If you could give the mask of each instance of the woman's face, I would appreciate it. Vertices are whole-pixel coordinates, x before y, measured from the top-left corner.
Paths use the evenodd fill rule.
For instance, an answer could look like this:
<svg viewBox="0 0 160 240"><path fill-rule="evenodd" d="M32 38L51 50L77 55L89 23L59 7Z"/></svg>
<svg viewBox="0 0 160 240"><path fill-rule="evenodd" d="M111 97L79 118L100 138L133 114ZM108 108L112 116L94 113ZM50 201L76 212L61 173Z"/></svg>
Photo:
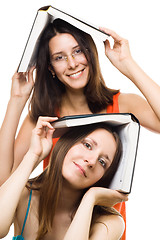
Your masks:
<svg viewBox="0 0 160 240"><path fill-rule="evenodd" d="M80 142L74 145L68 152L65 157L62 168L62 174L64 178L73 188L78 189L83 189L91 186L101 179L104 174L111 164L113 160L116 151L117 145L115 139L111 133L104 129L97 129L90 134L86 137Z"/></svg>
<svg viewBox="0 0 160 240"><path fill-rule="evenodd" d="M79 90L84 88L88 82L89 76L89 68L87 60L84 54L81 50L80 47L74 37L70 34L66 33L61 33L63 34L58 34L49 41L50 56L51 62L52 65L55 73L60 81L64 83L66 87L70 89Z"/></svg>

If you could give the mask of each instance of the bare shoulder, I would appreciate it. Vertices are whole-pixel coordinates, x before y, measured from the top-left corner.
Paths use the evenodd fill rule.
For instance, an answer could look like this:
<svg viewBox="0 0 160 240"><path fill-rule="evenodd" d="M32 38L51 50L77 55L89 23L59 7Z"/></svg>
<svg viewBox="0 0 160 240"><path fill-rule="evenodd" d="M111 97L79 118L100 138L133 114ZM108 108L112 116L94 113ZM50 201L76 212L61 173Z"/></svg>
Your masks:
<svg viewBox="0 0 160 240"><path fill-rule="evenodd" d="M125 228L125 224L123 218L118 215L108 215L106 216L102 216L98 217L92 228L90 240L95 240L99 239L104 240L110 239L112 240L116 239L120 239L123 233Z"/></svg>
<svg viewBox="0 0 160 240"><path fill-rule="evenodd" d="M121 93L119 96L119 100L118 98L120 112L130 112L134 111L135 105L137 108L137 104L143 105L147 103L145 99L142 97L136 94L128 93Z"/></svg>
<svg viewBox="0 0 160 240"><path fill-rule="evenodd" d="M29 115L29 113L25 118L20 129L20 132L19 133L23 132L21 131L25 131L28 132L26 131L31 130L35 127L36 123L33 122Z"/></svg>
<svg viewBox="0 0 160 240"><path fill-rule="evenodd" d="M160 122L157 116L145 98L136 94L125 94L123 93L119 95L119 99L118 100L120 113L130 113L134 114L139 121L142 126L152 131L154 131L160 133Z"/></svg>
<svg viewBox="0 0 160 240"><path fill-rule="evenodd" d="M30 115L27 115L22 124L22 126L21 126L16 140L18 141L22 141L20 142L24 141L22 140L27 141L27 138L31 136L32 129L34 128L36 124L33 122L29 116Z"/></svg>
<svg viewBox="0 0 160 240"><path fill-rule="evenodd" d="M18 205L15 216L14 224L15 228L16 235L21 233L22 229L22 228L27 211L29 200L30 194L30 190L25 187L23 191L22 192ZM37 224L39 223L35 220L35 216L37 216L38 204L38 195L36 191L32 191L31 201L30 203L29 212L29 216L27 219L26 226L25 224L25 229L28 229L29 224L31 227L31 224L34 218L34 223Z"/></svg>
<svg viewBox="0 0 160 240"><path fill-rule="evenodd" d="M28 189L26 188L24 188L24 190L22 192L19 202L17 207L15 216L14 221L14 226L16 235L20 234L22 229L22 227L24 220L27 209L27 202L29 198L29 194L30 194Z"/></svg>

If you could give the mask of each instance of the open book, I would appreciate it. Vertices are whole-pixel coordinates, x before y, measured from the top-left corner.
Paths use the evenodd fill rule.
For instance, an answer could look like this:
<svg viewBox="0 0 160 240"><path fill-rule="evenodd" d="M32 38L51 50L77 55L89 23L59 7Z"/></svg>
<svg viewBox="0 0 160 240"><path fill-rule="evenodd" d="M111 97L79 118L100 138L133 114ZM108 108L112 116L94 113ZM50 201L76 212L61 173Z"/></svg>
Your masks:
<svg viewBox="0 0 160 240"><path fill-rule="evenodd" d="M28 71L31 67L35 65L37 53L37 50L40 38L42 31L46 28L48 24L58 18L63 20L78 28L94 37L96 37L103 41L104 41L109 38L109 35L105 33L98 29L98 27L97 27L92 24L86 22L86 21L71 15L70 14L58 9L51 6L47 6L39 9L37 12L32 28L27 41L18 69L18 72L24 72Z"/></svg>
<svg viewBox="0 0 160 240"><path fill-rule="evenodd" d="M124 114L118 113L111 114L99 114L79 115L69 116L63 117L53 122L52 124L55 130L53 137L59 137L66 132L68 128L83 125L96 123L100 122L104 122L109 125L113 126L119 135L122 143L122 154L118 168L114 176L110 185L110 189L118 190L125 193L130 193L131 191L132 183L134 172L135 165L137 152L139 138L140 126L139 122L133 114L125 113Z"/></svg>

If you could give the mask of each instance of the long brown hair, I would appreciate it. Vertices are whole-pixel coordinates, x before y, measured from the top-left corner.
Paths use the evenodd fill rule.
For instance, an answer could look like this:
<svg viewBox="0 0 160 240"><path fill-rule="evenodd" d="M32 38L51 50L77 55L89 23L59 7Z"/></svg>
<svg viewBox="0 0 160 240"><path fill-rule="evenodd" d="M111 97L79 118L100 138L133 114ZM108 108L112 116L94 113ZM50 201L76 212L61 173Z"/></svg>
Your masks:
<svg viewBox="0 0 160 240"><path fill-rule="evenodd" d="M89 65L89 79L88 83L85 87L84 92L88 105L92 113L97 113L106 108L108 105L113 103L113 95L120 91L107 88L101 72L99 62L97 49L92 37L88 34L80 30L66 22L60 19L55 19L52 24L51 22L47 27L42 34L37 55L36 70L36 76L34 89L30 104L30 116L33 121L37 121L39 116L57 116L57 112L59 111L61 105L61 101L62 97L66 91L65 86L57 77L57 75L54 79L49 69L50 64L51 66L50 60L49 43L50 39L57 35L57 33L67 33L72 35L78 43L84 53Z"/></svg>
<svg viewBox="0 0 160 240"><path fill-rule="evenodd" d="M61 191L63 186L62 184L63 180L62 171L62 167L64 159L67 153L72 146L78 142L82 141L85 137L95 130L101 128L105 129L110 132L111 132L115 139L117 147L113 161L111 165L104 176L94 186L108 187L117 169L122 150L121 142L119 137L117 133L110 127L105 124L93 124L84 126L74 127L67 132L59 139L54 148L51 155L50 162L47 168L41 175L34 179L29 180L30 185L29 183L28 187L39 191L39 226L38 235L36 240L42 240L46 233L50 231L52 226L53 220L55 213L60 197ZM101 214L117 214L117 212L110 208L104 208L99 206L94 210L94 215L98 213ZM84 192L88 190L84 189Z"/></svg>

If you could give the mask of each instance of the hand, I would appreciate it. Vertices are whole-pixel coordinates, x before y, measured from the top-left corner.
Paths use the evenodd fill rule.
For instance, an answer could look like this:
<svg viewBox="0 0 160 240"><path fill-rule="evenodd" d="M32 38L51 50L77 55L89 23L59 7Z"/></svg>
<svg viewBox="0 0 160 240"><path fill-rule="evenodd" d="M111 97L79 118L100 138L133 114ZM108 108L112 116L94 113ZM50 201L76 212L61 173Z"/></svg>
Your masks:
<svg viewBox="0 0 160 240"><path fill-rule="evenodd" d="M123 194L115 190L107 189L109 188L96 187L92 187L85 193L87 194L91 194L94 199L94 205L98 205L107 207L111 207L118 203L123 201L127 201L128 199L128 195L124 194Z"/></svg>
<svg viewBox="0 0 160 240"><path fill-rule="evenodd" d="M39 157L39 161L40 161L46 157L49 153L52 147L52 137L54 130L54 129L50 123L51 122L57 120L57 117L39 117L35 128L32 131L31 143L30 146L29 151L33 153Z"/></svg>
<svg viewBox="0 0 160 240"><path fill-rule="evenodd" d="M12 79L11 96L12 97L23 97L27 99L29 98L31 92L34 85L33 74L33 70L34 72L35 67L33 67L29 70L30 71L26 73L18 72L20 73L16 72L13 76Z"/></svg>
<svg viewBox="0 0 160 240"><path fill-rule="evenodd" d="M114 42L113 48L111 48L109 40L107 40L104 42L105 48L105 54L114 66L120 71L124 74L126 75L125 71L126 65L129 60L132 60L132 57L130 51L129 44L128 40L124 39L117 34L113 31L106 28L100 28L100 30L108 34L113 38Z"/></svg>

